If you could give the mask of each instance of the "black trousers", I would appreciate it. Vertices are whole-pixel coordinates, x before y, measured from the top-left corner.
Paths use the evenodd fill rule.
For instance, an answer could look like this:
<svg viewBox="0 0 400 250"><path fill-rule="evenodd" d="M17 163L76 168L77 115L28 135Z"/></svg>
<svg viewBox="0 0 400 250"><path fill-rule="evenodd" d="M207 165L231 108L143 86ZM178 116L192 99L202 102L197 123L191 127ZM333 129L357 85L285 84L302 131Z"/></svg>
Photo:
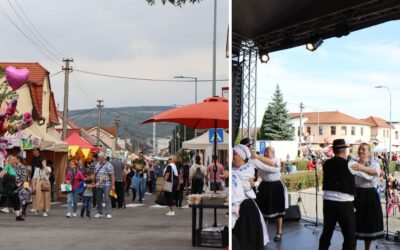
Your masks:
<svg viewBox="0 0 400 250"><path fill-rule="evenodd" d="M115 181L115 191L117 195L117 199L116 199L113 197L111 198L112 208L114 208L116 207L116 203L118 203L118 208L121 208L123 206L124 196L124 191L123 182L121 182Z"/></svg>
<svg viewBox="0 0 400 250"><path fill-rule="evenodd" d="M97 192L96 188L93 188L93 199L92 204L93 202L93 208L97 207L96 206L97 200Z"/></svg>
<svg viewBox="0 0 400 250"><path fill-rule="evenodd" d="M176 191L175 201L175 205L178 207L182 207L183 195L183 187L180 188L180 189Z"/></svg>
<svg viewBox="0 0 400 250"><path fill-rule="evenodd" d="M192 180L191 193L192 194L202 194L203 192L204 181L200 181Z"/></svg>
<svg viewBox="0 0 400 250"><path fill-rule="evenodd" d="M355 216L353 202L340 202L327 200L323 200L323 210L324 222L323 231L320 238L319 246L319 250L326 250L329 248L331 239L335 228L337 222L341 228L344 240L342 248L344 250L352 250L356 248L355 225Z"/></svg>
<svg viewBox="0 0 400 250"><path fill-rule="evenodd" d="M147 184L149 192L152 193L154 192L153 187L153 180L149 181L148 180Z"/></svg>

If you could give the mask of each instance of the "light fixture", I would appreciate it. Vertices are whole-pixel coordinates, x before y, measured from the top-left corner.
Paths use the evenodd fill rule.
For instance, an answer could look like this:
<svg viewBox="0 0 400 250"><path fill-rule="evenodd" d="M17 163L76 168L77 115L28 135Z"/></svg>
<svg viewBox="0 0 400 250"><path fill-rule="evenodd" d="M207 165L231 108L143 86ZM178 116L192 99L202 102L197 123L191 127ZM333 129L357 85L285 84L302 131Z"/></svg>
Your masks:
<svg viewBox="0 0 400 250"><path fill-rule="evenodd" d="M269 60L269 56L267 52L262 50L260 50L259 53L259 58L262 64L263 63L267 63Z"/></svg>
<svg viewBox="0 0 400 250"><path fill-rule="evenodd" d="M316 39L313 40L313 41L306 44L306 46L307 50L311 51L315 51L323 42L324 41L320 38Z"/></svg>

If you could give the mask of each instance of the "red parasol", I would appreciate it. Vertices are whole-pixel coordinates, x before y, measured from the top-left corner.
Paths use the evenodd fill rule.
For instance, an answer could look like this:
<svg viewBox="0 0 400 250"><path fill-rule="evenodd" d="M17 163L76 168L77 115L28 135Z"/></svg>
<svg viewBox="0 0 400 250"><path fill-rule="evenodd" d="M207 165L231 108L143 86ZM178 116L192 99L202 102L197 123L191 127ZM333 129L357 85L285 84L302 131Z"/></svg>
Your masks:
<svg viewBox="0 0 400 250"><path fill-rule="evenodd" d="M159 114L143 122L143 124L147 123L156 122L171 122L183 124L190 127L197 129L218 128L229 128L229 111L228 100L224 98L218 97L210 97L205 100L201 103L184 106L169 110Z"/></svg>

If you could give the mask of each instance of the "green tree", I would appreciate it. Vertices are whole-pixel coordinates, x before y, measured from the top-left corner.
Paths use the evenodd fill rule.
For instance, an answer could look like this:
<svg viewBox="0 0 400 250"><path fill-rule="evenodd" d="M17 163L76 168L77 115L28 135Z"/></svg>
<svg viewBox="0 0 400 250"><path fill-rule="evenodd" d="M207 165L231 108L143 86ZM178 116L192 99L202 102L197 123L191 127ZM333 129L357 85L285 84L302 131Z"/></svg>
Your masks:
<svg viewBox="0 0 400 250"><path fill-rule="evenodd" d="M287 102L284 102L283 95L278 84L276 90L273 96L272 102L269 103L264 115L261 127L258 136L258 140L293 140L294 130L292 126L289 122L289 113L286 107Z"/></svg>
<svg viewBox="0 0 400 250"><path fill-rule="evenodd" d="M183 7L181 6L187 2L194 4L192 3L198 3L203 0L161 0L161 3L165 5L168 1L171 5L172 4L176 6ZM154 5L156 1L157 0L146 0L150 5Z"/></svg>

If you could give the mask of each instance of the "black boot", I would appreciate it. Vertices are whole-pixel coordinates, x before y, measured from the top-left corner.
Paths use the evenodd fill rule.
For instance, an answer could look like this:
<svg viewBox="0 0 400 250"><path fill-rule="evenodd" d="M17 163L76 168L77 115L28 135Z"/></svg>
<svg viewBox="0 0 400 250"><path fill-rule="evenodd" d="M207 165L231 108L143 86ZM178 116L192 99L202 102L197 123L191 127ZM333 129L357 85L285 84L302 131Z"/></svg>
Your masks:
<svg viewBox="0 0 400 250"><path fill-rule="evenodd" d="M16 221L24 221L25 220L21 215L16 217Z"/></svg>

